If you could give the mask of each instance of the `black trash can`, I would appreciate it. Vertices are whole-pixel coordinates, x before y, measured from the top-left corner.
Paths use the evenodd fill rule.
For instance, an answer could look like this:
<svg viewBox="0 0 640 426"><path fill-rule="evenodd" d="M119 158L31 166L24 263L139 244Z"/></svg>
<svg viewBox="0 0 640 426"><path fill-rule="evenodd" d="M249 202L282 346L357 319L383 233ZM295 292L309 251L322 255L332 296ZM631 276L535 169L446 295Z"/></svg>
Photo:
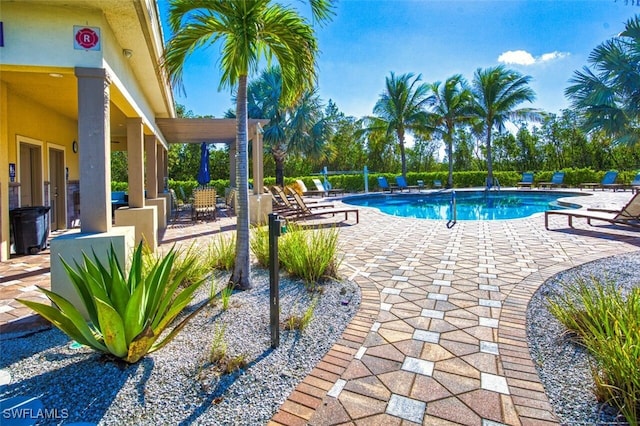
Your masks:
<svg viewBox="0 0 640 426"><path fill-rule="evenodd" d="M47 217L50 207L40 206L35 206L31 207L23 207L10 210L10 218L11 230L13 235L15 251L18 254L36 254L41 250L45 249L49 230L48 217Z"/></svg>

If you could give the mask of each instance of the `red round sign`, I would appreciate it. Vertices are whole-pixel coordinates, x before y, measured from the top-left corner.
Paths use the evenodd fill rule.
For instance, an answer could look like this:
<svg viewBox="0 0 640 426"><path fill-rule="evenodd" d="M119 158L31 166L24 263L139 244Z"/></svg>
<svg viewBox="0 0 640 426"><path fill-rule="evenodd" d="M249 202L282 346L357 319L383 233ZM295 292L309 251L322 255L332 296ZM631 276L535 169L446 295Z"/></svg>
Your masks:
<svg viewBox="0 0 640 426"><path fill-rule="evenodd" d="M93 30L89 28L81 28L77 33L75 38L78 44L85 49L89 49L95 47L99 41L99 37L97 33Z"/></svg>

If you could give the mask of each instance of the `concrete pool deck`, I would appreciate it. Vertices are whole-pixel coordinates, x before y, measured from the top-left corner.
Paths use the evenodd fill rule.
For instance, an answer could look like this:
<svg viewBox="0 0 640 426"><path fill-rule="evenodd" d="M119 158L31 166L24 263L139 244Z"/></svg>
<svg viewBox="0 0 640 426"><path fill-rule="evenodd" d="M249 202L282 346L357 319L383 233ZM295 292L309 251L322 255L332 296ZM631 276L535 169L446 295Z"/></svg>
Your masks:
<svg viewBox="0 0 640 426"><path fill-rule="evenodd" d="M558 423L530 358L525 331L525 311L531 296L545 280L557 273L589 261L638 250L640 246L640 231L627 227L598 222L589 227L583 219L575 220L576 229L567 228L565 217L551 217L551 230L545 230L543 215L504 221L460 221L449 230L442 221L391 217L369 208L360 208L360 224L345 221L340 228L341 251L344 255L340 272L360 285L363 304L339 340L282 405L269 424L298 425L310 424L389 425L538 425ZM21 256L0 264L0 320L3 330L9 330L31 313L12 299L31 297L41 298L34 285L48 285L48 254ZM162 239L163 244L200 242L212 235L234 230L235 218L223 218L217 222L173 224L168 228ZM571 200L586 206L615 207L623 205L632 195L628 192L582 191L582 197ZM336 222L338 217L321 221Z"/></svg>

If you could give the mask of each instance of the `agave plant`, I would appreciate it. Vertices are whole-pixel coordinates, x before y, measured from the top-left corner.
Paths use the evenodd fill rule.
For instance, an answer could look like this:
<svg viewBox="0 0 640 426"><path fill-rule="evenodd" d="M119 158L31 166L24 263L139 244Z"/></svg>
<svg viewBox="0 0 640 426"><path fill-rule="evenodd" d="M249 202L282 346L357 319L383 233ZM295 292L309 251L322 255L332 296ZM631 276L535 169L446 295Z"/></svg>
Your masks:
<svg viewBox="0 0 640 426"><path fill-rule="evenodd" d="M113 247L109 250L107 267L103 265L94 253L93 260L83 253L83 264L75 262L75 269L62 259L62 264L76 289L89 317L88 322L76 307L62 296L43 288L38 288L52 301L52 306L36 302L24 300L18 300L41 315L74 340L93 349L110 354L129 363L135 363L146 354L161 348L171 340L178 332L206 303L202 305L173 328L161 341L157 340L176 317L191 301L194 293L204 281L204 278L178 291L179 286L189 268L185 267L177 274L171 274L176 254L173 248L148 268L143 267L143 247L141 243L134 252L129 272L126 277L118 261Z"/></svg>

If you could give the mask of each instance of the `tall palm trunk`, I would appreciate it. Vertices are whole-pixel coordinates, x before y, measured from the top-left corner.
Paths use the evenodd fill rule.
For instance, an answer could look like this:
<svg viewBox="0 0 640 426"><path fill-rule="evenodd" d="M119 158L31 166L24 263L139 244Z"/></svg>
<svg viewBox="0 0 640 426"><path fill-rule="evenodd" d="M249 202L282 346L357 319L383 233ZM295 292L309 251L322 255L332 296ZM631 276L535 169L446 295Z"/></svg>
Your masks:
<svg viewBox="0 0 640 426"><path fill-rule="evenodd" d="M402 175L405 179L406 178L407 170L405 152L405 146L404 131L405 130L401 129L397 131L397 137L398 137L401 156L401 159Z"/></svg>
<svg viewBox="0 0 640 426"><path fill-rule="evenodd" d="M448 167L448 173L447 188L452 188L453 186L453 159L452 155L453 149L453 144L452 139L449 134L446 137L447 141L447 145Z"/></svg>
<svg viewBox="0 0 640 426"><path fill-rule="evenodd" d="M487 168L488 173L487 182L487 188L490 189L493 185L494 180L493 179L492 159L491 138L491 134L492 126L487 128L487 134L486 142Z"/></svg>
<svg viewBox="0 0 640 426"><path fill-rule="evenodd" d="M236 183L238 200L237 221L236 256L234 270L229 284L235 288L241 290L245 290L251 288L250 272L249 243L249 202L248 179L248 132L247 89L247 75L240 75L238 81L237 104L236 108L237 126L237 137L236 141L237 149L236 173L237 179Z"/></svg>
<svg viewBox="0 0 640 426"><path fill-rule="evenodd" d="M277 147L272 148L272 153L274 160L275 164L276 184L281 187L284 187L284 165L286 154L286 152L282 150Z"/></svg>

